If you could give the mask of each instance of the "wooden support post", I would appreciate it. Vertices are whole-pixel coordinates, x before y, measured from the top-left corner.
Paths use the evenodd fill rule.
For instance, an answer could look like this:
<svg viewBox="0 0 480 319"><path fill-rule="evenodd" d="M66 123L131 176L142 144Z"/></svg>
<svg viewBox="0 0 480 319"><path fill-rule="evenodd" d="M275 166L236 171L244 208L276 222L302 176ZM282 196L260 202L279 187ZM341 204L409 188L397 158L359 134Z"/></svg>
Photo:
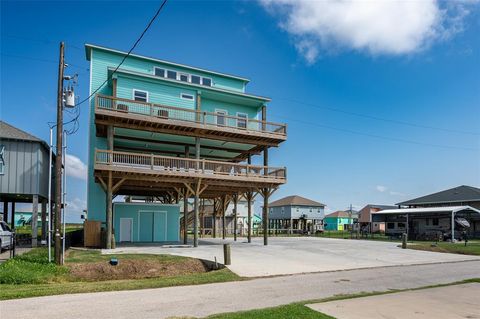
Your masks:
<svg viewBox="0 0 480 319"><path fill-rule="evenodd" d="M106 213L106 242L105 246L107 250L112 248L112 233L113 227L112 223L113 213L113 205L112 200L113 202L112 183L112 179L113 180L111 171L109 171L108 174L107 188L106 197L107 212Z"/></svg>
<svg viewBox="0 0 480 319"><path fill-rule="evenodd" d="M199 203L200 189L201 181L199 180L195 186L194 201L194 247L198 247L198 240L199 220Z"/></svg>
<svg viewBox="0 0 480 319"><path fill-rule="evenodd" d="M11 228L14 232L15 230L15 202L12 202L11 205Z"/></svg>
<svg viewBox="0 0 480 319"><path fill-rule="evenodd" d="M4 201L3 204L3 221L7 223L8 225L8 201Z"/></svg>
<svg viewBox="0 0 480 319"><path fill-rule="evenodd" d="M216 238L217 232L217 200L215 199L213 199L213 221L212 228L213 226L212 234L213 238Z"/></svg>
<svg viewBox="0 0 480 319"><path fill-rule="evenodd" d="M252 229L252 211L251 207L252 203L252 192L249 191L247 194L247 224L248 222L247 229L247 237L248 243L251 243Z"/></svg>
<svg viewBox="0 0 480 319"><path fill-rule="evenodd" d="M234 194L233 197L233 201L234 205L233 210L233 223L234 241L238 240L237 239L237 210L238 198L238 194Z"/></svg>
<svg viewBox="0 0 480 319"><path fill-rule="evenodd" d="M223 194L221 203L222 211L222 239L225 239L226 237L226 195L224 195Z"/></svg>
<svg viewBox="0 0 480 319"><path fill-rule="evenodd" d="M47 200L45 199L43 199L41 205L41 211L42 209L41 216L41 240L42 244L45 244L47 239Z"/></svg>
<svg viewBox="0 0 480 319"><path fill-rule="evenodd" d="M32 247L37 247L38 243L37 244L38 234L38 195L33 195L32 202L32 217L31 221L32 233Z"/></svg>
<svg viewBox="0 0 480 319"><path fill-rule="evenodd" d="M184 231L183 238L183 242L185 245L188 244L188 199L189 195L188 190L187 188L184 188L184 216L183 225Z"/></svg>

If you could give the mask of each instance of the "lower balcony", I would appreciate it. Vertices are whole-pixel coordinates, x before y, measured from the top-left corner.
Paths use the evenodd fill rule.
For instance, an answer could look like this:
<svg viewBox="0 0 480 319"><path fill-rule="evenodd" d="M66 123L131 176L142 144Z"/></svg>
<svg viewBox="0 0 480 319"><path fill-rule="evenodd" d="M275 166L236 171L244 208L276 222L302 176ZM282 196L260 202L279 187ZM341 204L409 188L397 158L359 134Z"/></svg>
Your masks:
<svg viewBox="0 0 480 319"><path fill-rule="evenodd" d="M107 171L112 171L117 173L135 175L133 174L147 175L168 179L176 178L183 180L201 179L206 182L217 184L224 182L237 182L241 184L263 187L262 185L280 185L286 183L286 167L277 167L261 166L209 160L172 157L149 154L124 152L104 150L95 150L95 158L94 167L96 172ZM131 178L136 179L133 175Z"/></svg>

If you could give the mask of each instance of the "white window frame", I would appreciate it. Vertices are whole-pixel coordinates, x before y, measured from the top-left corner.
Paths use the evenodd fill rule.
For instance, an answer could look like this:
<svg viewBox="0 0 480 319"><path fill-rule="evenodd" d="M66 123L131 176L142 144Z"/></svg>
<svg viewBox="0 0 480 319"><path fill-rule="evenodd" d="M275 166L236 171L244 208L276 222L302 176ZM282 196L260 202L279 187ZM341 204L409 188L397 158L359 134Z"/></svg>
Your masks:
<svg viewBox="0 0 480 319"><path fill-rule="evenodd" d="M218 126L227 126L227 120L228 112L226 110L222 109L215 109L215 124ZM223 125L219 124L218 119L218 113L223 113L224 124Z"/></svg>
<svg viewBox="0 0 480 319"><path fill-rule="evenodd" d="M190 83L197 85L202 85L202 77L198 75L192 74L191 74L189 78L190 79ZM198 77L199 79L199 83L193 83L192 80L192 76Z"/></svg>
<svg viewBox="0 0 480 319"><path fill-rule="evenodd" d="M187 73L181 72L177 72L177 80L182 82L189 83L190 83L190 79L191 75ZM187 81L182 81L180 78L182 75L187 76Z"/></svg>
<svg viewBox="0 0 480 319"><path fill-rule="evenodd" d="M194 101L195 98L193 94L185 93L180 93L180 98L184 100L193 101ZM183 96L189 96L192 98L187 98Z"/></svg>
<svg viewBox="0 0 480 319"><path fill-rule="evenodd" d="M147 91L136 89L132 89L132 98L135 102L136 101L138 100L135 100L135 92L147 93L146 94L146 101L143 103L148 103L149 101L149 92ZM144 101L137 101L139 102L143 102Z"/></svg>
<svg viewBox="0 0 480 319"><path fill-rule="evenodd" d="M4 175L5 173L5 168L6 164L5 157L5 147L4 145L0 145L0 175Z"/></svg>
<svg viewBox="0 0 480 319"><path fill-rule="evenodd" d="M243 112L237 112L236 115L237 116L236 123L237 128L246 129L247 129L248 123L248 114ZM245 127L243 127L239 126L239 122L243 120L239 120L240 115L245 116L244 123L245 121Z"/></svg>
<svg viewBox="0 0 480 319"><path fill-rule="evenodd" d="M162 67L154 66L153 71L153 75L158 77L165 78L166 78L167 69ZM163 76L157 75L156 74L156 69L160 69L164 70L164 74Z"/></svg>
<svg viewBox="0 0 480 319"><path fill-rule="evenodd" d="M213 87L213 79L208 77L201 77L201 85L204 86L209 87ZM210 84L209 86L205 85L204 85L203 81L204 83L204 79L208 79L210 80Z"/></svg>
<svg viewBox="0 0 480 319"><path fill-rule="evenodd" d="M178 80L179 72L174 70L168 69L166 69L165 78L171 80ZM174 79L169 77L168 76L168 72L175 72L176 74Z"/></svg>

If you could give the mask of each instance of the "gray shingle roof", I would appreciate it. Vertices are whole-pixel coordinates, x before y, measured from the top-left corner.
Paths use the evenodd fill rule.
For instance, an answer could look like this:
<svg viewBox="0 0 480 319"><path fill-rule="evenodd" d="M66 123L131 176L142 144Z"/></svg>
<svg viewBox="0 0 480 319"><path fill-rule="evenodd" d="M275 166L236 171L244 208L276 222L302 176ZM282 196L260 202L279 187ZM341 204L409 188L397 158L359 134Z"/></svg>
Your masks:
<svg viewBox="0 0 480 319"><path fill-rule="evenodd" d="M42 140L30 134L11 125L3 121L0 121L0 138L11 139L30 141L42 142Z"/></svg>
<svg viewBox="0 0 480 319"><path fill-rule="evenodd" d="M437 204L457 202L463 202L480 201L480 189L472 186L463 185L457 187L435 193L410 200L406 201L396 204L405 206L410 205L433 204Z"/></svg>
<svg viewBox="0 0 480 319"><path fill-rule="evenodd" d="M297 195L292 195L294 196L288 196L268 204L270 207L289 206L305 206L320 207L318 206L324 207L325 205L319 202L314 201Z"/></svg>

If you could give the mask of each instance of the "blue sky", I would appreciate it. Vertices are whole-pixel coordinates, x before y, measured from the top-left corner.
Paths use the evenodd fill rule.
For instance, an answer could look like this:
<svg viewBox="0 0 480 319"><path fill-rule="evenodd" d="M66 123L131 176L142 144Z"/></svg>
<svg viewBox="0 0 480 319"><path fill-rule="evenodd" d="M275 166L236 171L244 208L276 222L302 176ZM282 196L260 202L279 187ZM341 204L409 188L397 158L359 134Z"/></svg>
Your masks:
<svg viewBox="0 0 480 319"><path fill-rule="evenodd" d="M344 209L351 204L359 208L367 203L390 204L462 184L480 187L480 40L480 11L478 1L455 2L411 1L410 7L399 4L378 6L371 10L351 1L343 5L333 1L319 2L266 1L217 1L205 2L170 1L136 49L136 53L251 78L248 92L272 97L268 112L268 120L288 123L288 141L271 152L271 164L288 167L288 184L275 193L274 198L296 194L326 203L329 210ZM47 122L55 120L56 79L59 41L66 41L67 74L79 73L77 93L81 98L88 96L89 75L83 44L92 43L128 51L158 6L160 2L13 2L1 1L1 119L46 140L48 136ZM86 206L86 184L83 172L87 157L87 104L81 110L80 129L69 141L69 153L80 160L71 159L75 174L68 179L70 209L77 212ZM352 19L342 19L347 13Z"/></svg>

